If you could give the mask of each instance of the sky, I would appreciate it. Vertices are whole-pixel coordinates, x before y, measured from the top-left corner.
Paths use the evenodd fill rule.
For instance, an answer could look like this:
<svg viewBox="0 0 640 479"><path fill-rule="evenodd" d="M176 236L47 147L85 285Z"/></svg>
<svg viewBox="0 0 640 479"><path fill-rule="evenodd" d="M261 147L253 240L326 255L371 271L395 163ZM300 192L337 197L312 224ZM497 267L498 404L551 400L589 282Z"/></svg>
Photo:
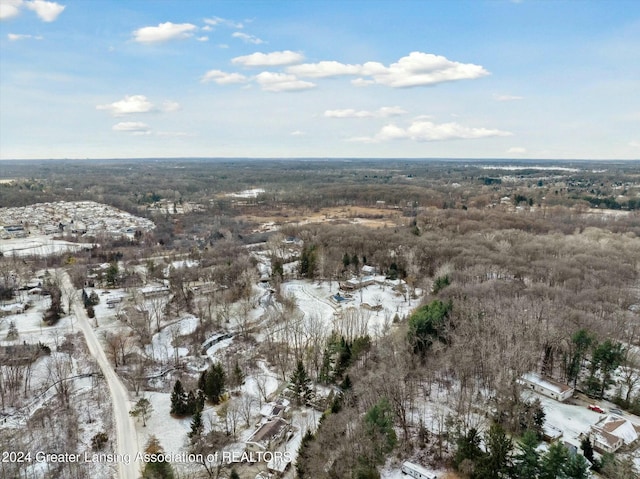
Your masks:
<svg viewBox="0 0 640 479"><path fill-rule="evenodd" d="M606 159L640 159L640 0L391 0L257 1L141 0L0 0L0 159L200 157L429 158Z"/></svg>

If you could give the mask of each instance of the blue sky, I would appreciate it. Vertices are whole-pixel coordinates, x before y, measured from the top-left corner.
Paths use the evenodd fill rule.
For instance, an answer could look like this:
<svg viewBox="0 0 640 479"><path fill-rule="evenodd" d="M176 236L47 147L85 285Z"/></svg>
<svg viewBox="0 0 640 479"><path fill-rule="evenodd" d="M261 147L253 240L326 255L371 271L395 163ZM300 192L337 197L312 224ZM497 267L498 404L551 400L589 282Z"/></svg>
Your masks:
<svg viewBox="0 0 640 479"><path fill-rule="evenodd" d="M39 0L0 0L0 158L269 157L402 157L598 159L640 159L640 3L636 0L559 1L507 0L231 1Z"/></svg>

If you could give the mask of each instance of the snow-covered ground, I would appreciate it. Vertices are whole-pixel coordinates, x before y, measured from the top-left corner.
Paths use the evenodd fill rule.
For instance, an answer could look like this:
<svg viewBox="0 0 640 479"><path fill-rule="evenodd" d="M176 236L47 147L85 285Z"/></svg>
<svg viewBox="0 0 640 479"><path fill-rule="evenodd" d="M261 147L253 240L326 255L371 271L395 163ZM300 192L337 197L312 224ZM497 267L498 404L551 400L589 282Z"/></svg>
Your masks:
<svg viewBox="0 0 640 479"><path fill-rule="evenodd" d="M149 356L162 363L166 363L188 355L189 349L185 347L176 347L173 342L179 337L193 333L197 327L198 321L196 317L189 315L172 324L165 327L159 332L153 335L151 344L146 347L146 351Z"/></svg>
<svg viewBox="0 0 640 479"><path fill-rule="evenodd" d="M387 329L397 314L400 319L406 317L413 309L419 305L421 290L416 290L417 299L411 299L408 294L404 295L393 287L407 287L396 281L385 280L384 276L375 276L375 283L351 292L348 297L344 292L340 293L348 299L339 303L330 299L340 291L338 282L299 280L286 281L282 286L284 296L291 295L295 298L297 306L304 314L304 319L318 318L324 322L327 327L340 331L348 327L367 330L370 334L377 336ZM368 308L379 308L379 310L373 310ZM357 324L344 324L348 322Z"/></svg>
<svg viewBox="0 0 640 479"><path fill-rule="evenodd" d="M22 238L0 239L0 250L6 257L16 256L20 257L27 256L46 256L68 252L75 252L84 249L89 249L93 247L93 244L85 243L75 243L62 240L57 240L45 235L31 235L27 238Z"/></svg>

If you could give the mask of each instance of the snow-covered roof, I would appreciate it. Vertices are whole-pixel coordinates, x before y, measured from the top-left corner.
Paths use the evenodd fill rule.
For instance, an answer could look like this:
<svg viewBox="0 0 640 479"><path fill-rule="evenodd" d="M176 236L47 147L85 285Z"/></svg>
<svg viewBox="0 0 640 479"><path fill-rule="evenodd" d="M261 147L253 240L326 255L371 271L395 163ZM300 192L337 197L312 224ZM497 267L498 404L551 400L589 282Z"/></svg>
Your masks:
<svg viewBox="0 0 640 479"><path fill-rule="evenodd" d="M570 386L560 383L549 378L543 377L533 372L523 374L522 378L529 383L537 385L546 389L557 393L562 394L572 389Z"/></svg>
<svg viewBox="0 0 640 479"><path fill-rule="evenodd" d="M600 433L610 434L619 438L623 439L625 444L630 444L639 439L640 426L635 425L626 419L613 415L614 416L609 416L594 426L594 430Z"/></svg>

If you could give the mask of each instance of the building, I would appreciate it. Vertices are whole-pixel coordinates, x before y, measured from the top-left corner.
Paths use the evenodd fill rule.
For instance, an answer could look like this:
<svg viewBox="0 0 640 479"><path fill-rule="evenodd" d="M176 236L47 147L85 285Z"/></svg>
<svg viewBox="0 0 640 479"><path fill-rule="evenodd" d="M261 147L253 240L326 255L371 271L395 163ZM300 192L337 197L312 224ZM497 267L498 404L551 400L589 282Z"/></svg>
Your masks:
<svg viewBox="0 0 640 479"><path fill-rule="evenodd" d="M290 402L284 398L280 398L275 401L267 403L268 404L263 405L260 411L261 416L268 418L273 418L275 417L284 418L289 408Z"/></svg>
<svg viewBox="0 0 640 479"><path fill-rule="evenodd" d="M271 451L285 440L290 428L289 423L280 417L274 417L263 423L260 426L247 440L245 444L245 449L250 452L258 452Z"/></svg>
<svg viewBox="0 0 640 479"><path fill-rule="evenodd" d="M437 479L437 476L433 473L421 466L405 460L401 467L401 471L403 475L407 475L414 478L419 479Z"/></svg>
<svg viewBox="0 0 640 479"><path fill-rule="evenodd" d="M636 425L625 419L615 415L611 415L604 418L590 428L589 437L595 449L601 452L613 453L625 445L635 444L640 438L640 426Z"/></svg>
<svg viewBox="0 0 640 479"><path fill-rule="evenodd" d="M574 389L567 385L561 383L549 378L541 376L536 373L531 372L526 374L522 378L524 384L534 391L561 402L565 401L573 396Z"/></svg>

